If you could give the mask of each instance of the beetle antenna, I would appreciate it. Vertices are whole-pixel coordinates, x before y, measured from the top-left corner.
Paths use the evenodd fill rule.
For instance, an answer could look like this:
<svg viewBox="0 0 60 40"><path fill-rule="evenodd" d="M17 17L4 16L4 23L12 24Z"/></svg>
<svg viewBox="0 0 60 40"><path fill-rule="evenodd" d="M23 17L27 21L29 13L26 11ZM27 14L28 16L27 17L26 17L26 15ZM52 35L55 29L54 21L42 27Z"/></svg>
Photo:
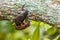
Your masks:
<svg viewBox="0 0 60 40"><path fill-rule="evenodd" d="M25 5L26 4L22 5L22 10L24 10Z"/></svg>

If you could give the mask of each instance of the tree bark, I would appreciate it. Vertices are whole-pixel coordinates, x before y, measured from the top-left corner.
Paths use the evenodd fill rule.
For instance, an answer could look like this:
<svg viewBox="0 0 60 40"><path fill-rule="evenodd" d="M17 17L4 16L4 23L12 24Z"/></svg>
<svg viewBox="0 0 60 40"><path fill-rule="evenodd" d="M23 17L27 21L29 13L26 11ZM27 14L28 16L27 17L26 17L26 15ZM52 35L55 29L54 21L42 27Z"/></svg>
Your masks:
<svg viewBox="0 0 60 40"><path fill-rule="evenodd" d="M28 14L28 18L29 20L34 20L34 21L37 21L37 22L40 21L48 24L54 27L60 28L60 24L59 23L54 23L54 22L53 23L46 19L43 19L43 17L42 16L44 16L44 14L39 14L39 13L30 13ZM0 16L0 20L9 20L10 21L10 20L14 20L16 16L18 16L18 15L16 15L15 14L13 15L14 17L8 17L9 15L3 15L3 16ZM15 15L15 16L14 15Z"/></svg>

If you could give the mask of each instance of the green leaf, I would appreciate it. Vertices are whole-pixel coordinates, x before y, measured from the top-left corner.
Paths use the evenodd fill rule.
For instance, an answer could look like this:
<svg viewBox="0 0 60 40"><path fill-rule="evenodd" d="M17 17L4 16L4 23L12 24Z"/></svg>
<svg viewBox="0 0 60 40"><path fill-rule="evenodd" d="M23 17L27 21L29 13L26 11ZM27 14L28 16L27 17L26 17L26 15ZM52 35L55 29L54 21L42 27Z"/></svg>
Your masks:
<svg viewBox="0 0 60 40"><path fill-rule="evenodd" d="M47 25L49 24L44 24L44 27L46 31L52 27L53 26Z"/></svg>
<svg viewBox="0 0 60 40"><path fill-rule="evenodd" d="M5 20L1 20L0 23L1 32L5 33L14 31L14 25L13 27L12 22Z"/></svg>
<svg viewBox="0 0 60 40"><path fill-rule="evenodd" d="M35 26L34 27L38 26L38 22L37 21L33 21L31 20L30 24L31 22L31 26Z"/></svg>
<svg viewBox="0 0 60 40"><path fill-rule="evenodd" d="M55 39L59 34L58 34L56 30L56 33L52 34L54 35L50 35L47 37L51 40Z"/></svg>
<svg viewBox="0 0 60 40"><path fill-rule="evenodd" d="M57 33L59 33L60 35L60 29L57 29Z"/></svg>
<svg viewBox="0 0 60 40"><path fill-rule="evenodd" d="M30 40L39 40L39 27L38 25L36 29L33 34L34 35L32 35Z"/></svg>
<svg viewBox="0 0 60 40"><path fill-rule="evenodd" d="M46 31L48 35L52 35L56 33L56 29L53 27L50 28Z"/></svg>

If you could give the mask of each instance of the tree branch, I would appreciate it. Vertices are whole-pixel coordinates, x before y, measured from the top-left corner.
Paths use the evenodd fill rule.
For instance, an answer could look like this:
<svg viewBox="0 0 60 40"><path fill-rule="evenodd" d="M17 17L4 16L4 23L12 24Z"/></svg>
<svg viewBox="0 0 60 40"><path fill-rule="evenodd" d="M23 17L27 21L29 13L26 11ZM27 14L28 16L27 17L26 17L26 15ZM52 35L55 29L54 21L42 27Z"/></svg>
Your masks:
<svg viewBox="0 0 60 40"><path fill-rule="evenodd" d="M46 23L54 27L60 28L60 24L59 23L54 23L54 22L53 23L52 22L50 22L50 20L46 19L47 17L46 18L42 18L46 16L44 14L39 14L39 13L31 13L28 15L28 18L29 20L34 20L34 21L42 21L42 22ZM0 16L0 20L14 20L14 18L19 15L16 15L14 17L8 17L9 15L3 15L3 16ZM42 17L42 16L44 16ZM11 15L10 16L11 16Z"/></svg>

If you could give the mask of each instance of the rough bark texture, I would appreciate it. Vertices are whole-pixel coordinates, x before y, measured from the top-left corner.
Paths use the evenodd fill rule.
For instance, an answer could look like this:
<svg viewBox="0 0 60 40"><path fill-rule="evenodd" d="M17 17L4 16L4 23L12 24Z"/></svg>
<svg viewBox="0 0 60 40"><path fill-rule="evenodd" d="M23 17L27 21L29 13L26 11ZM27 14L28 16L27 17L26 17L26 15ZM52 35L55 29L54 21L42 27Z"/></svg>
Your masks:
<svg viewBox="0 0 60 40"><path fill-rule="evenodd" d="M60 0L1 0L0 3L1 1L0 6L0 20L3 19L3 20L6 19L13 20L18 14L19 16L18 12L19 13L22 6L23 5L25 4L25 8L29 11L28 19L34 20L37 21L41 21L51 25L55 27L59 27L60 29L60 3L59 5L60 1Z"/></svg>

